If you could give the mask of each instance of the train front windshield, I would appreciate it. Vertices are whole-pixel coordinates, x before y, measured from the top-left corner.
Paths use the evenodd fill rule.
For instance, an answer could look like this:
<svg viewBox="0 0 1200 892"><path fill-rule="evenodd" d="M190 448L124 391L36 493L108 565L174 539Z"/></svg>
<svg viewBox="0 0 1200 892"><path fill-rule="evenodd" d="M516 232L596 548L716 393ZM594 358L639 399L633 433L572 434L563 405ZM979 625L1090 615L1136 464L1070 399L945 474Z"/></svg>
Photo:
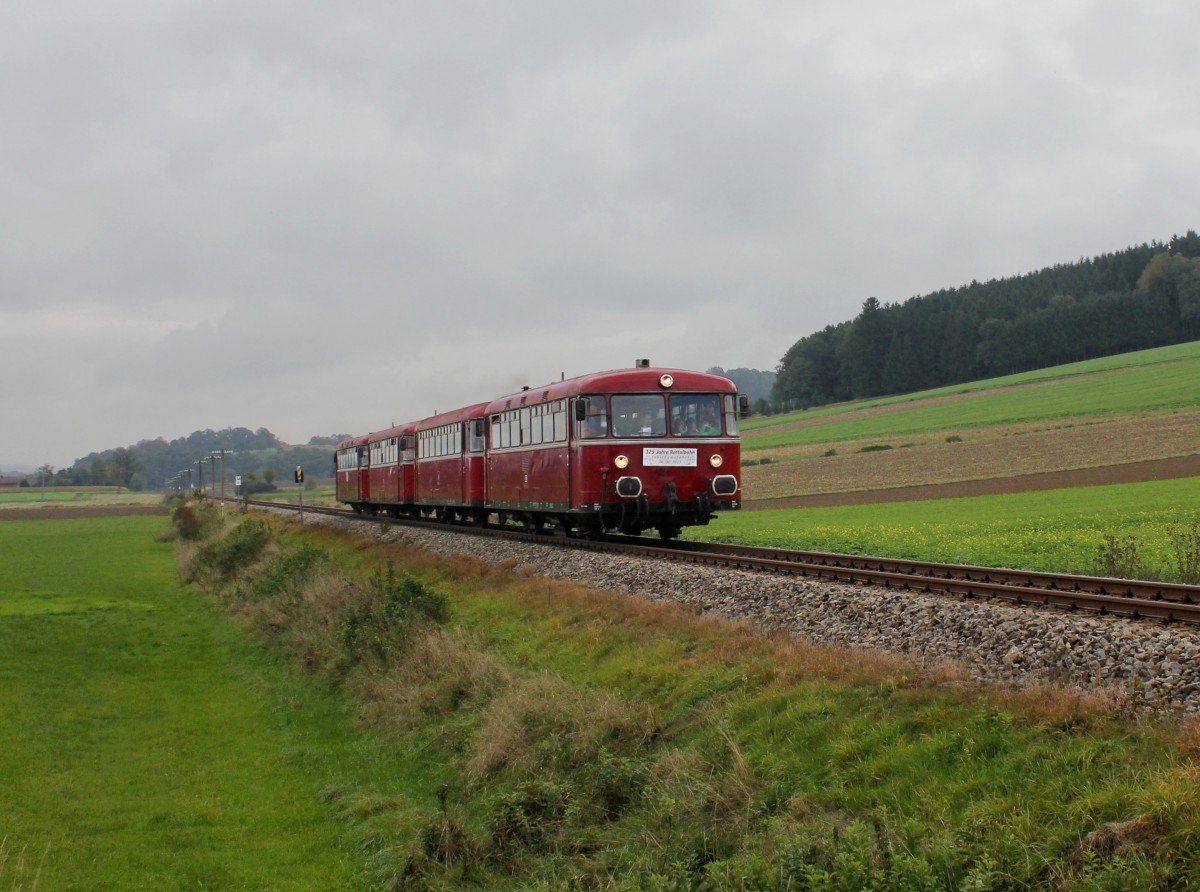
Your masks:
<svg viewBox="0 0 1200 892"><path fill-rule="evenodd" d="M716 437L722 435L722 415L726 415L726 424L730 435L737 435L735 416L731 410L723 413L724 403L733 404L733 397L716 394L641 394L613 395L611 399L612 435L622 438L643 437L651 438L678 437Z"/></svg>

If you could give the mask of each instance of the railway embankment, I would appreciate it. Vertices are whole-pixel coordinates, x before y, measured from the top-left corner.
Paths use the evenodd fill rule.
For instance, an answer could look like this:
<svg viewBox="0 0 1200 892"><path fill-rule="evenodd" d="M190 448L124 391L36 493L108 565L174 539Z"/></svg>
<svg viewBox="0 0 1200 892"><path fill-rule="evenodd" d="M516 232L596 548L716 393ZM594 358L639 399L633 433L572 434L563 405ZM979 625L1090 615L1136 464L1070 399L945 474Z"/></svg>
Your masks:
<svg viewBox="0 0 1200 892"><path fill-rule="evenodd" d="M372 522L319 518L317 522L347 525L390 541L400 540L438 555L465 555L492 564L506 563L522 572L578 582L602 590L612 590L686 605L700 612L751 622L766 631L795 635L821 645L884 651L910 658L915 664L981 683L1052 684L1110 694L1116 706L1152 710L1169 709L1200 715L1200 630L1187 626L962 599L957 597L827 581L772 577L749 572L656 561L400 527L382 527Z"/></svg>

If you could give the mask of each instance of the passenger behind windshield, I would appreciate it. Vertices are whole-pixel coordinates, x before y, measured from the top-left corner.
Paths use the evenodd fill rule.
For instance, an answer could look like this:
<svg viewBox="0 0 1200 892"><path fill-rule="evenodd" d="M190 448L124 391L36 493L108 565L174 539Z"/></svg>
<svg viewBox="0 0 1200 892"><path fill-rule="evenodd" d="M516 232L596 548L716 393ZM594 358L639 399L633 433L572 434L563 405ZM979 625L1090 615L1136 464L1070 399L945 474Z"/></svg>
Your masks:
<svg viewBox="0 0 1200 892"><path fill-rule="evenodd" d="M664 437L667 431L664 398L657 394L638 394L634 395L615 395L611 398L614 434L618 437Z"/></svg>
<svg viewBox="0 0 1200 892"><path fill-rule="evenodd" d="M675 394L670 397L671 429L673 436L717 436L721 435L720 412L720 396L716 394Z"/></svg>

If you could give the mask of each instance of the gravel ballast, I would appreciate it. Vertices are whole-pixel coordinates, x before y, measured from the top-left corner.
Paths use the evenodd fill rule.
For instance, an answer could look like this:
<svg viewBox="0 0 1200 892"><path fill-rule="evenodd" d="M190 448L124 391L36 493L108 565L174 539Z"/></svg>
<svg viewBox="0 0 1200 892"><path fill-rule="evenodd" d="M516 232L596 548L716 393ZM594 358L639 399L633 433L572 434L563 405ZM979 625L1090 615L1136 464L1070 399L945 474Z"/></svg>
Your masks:
<svg viewBox="0 0 1200 892"><path fill-rule="evenodd" d="M401 541L437 555L465 555L486 563L516 562L522 572L581 583L590 587L689 605L699 611L749 621L766 630L786 632L820 645L878 650L904 656L931 668L950 662L962 666L974 681L1009 683L1052 682L1083 690L1104 689L1117 693L1130 707L1200 712L1200 630L1181 624L1164 624L979 601L866 585L770 576L751 572L597 553L566 548L317 516L316 522L340 525L388 541Z"/></svg>

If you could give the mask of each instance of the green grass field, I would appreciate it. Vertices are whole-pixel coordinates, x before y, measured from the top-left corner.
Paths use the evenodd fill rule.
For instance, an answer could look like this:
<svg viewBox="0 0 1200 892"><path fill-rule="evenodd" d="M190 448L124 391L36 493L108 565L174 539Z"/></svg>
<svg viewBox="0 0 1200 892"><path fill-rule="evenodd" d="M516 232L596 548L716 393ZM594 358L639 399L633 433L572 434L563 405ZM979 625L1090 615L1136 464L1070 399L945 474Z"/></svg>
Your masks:
<svg viewBox="0 0 1200 892"><path fill-rule="evenodd" d="M1185 888L1200 875L1193 842L1200 834L1200 800L1187 740L1168 724L1121 719L1103 699L1093 706L1061 692L988 696L924 677L892 658L840 653L762 637L681 609L442 559L317 527L289 525L275 569L255 579L230 579L210 595L178 585L172 546L158 541L161 517L0 522L0 804L0 890L249 889L756 889L1066 889ZM447 599L451 615L445 628L398 621L396 595L296 561L300 540L358 578L392 558ZM1087 851L1084 836L1108 821L1125 827L1131 841L1116 851ZM243 629L257 629L270 650L250 642Z"/></svg>
<svg viewBox="0 0 1200 892"><path fill-rule="evenodd" d="M795 430L752 434L745 439L744 448L751 451L788 445L829 442L863 438L909 436L975 427L1029 423L1088 416L1114 416L1133 413L1200 407L1200 350L1195 359L1130 367L1105 375L1068 377L1051 381L1035 389L1010 390L1002 387L977 392L971 399L913 407L900 413L889 413L839 422L835 414L826 415L823 423Z"/></svg>
<svg viewBox="0 0 1200 892"><path fill-rule="evenodd" d="M52 502L86 502L91 501L102 495L112 495L118 492L116 487L82 489L49 487L44 490L36 487L13 490L0 491L0 504L7 503L19 504L34 503L43 501Z"/></svg>
<svg viewBox="0 0 1200 892"><path fill-rule="evenodd" d="M1021 374L897 396L858 401L805 411L748 420L742 424L747 449L875 435L878 431L875 418L851 422L836 422L837 416L858 410L915 403L928 399L973 394L972 400L904 412L903 428L883 428L887 434L921 433L973 425L1013 423L1094 414L1200 407L1200 341L1054 367ZM773 427L799 421L817 421L831 419L817 428L824 433L813 441L809 431L758 434ZM1027 391L1005 392L1030 383L1043 385L1033 397Z"/></svg>
<svg viewBox="0 0 1200 892"><path fill-rule="evenodd" d="M154 539L167 526L164 517L0 522L0 837L0 889L68 890L185 889L368 889L370 850L366 840L325 801L330 791L418 789L421 760L357 731L341 700L260 652L230 621L177 581L172 545Z"/></svg>
<svg viewBox="0 0 1200 892"><path fill-rule="evenodd" d="M1135 537L1152 578L1172 579L1175 559L1171 546L1170 530L1186 531L1200 520L1200 477L1147 483L1102 486L972 498L888 503L841 507L747 511L721 514L710 526L687 529L687 538L812 550L1086 574L1098 573L1097 553L1105 544L1105 536Z"/></svg>

